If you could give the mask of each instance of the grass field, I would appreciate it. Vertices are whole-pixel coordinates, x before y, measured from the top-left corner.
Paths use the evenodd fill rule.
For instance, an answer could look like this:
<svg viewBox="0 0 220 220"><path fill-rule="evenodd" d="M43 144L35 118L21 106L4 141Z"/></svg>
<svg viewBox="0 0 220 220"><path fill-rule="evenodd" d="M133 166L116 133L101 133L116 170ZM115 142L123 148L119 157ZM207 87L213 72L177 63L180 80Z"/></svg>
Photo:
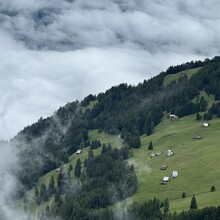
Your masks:
<svg viewBox="0 0 220 220"><path fill-rule="evenodd" d="M193 74L194 74L198 72L201 68L202 67L197 67L199 68L196 68L188 70L182 71L178 73L174 74L170 74L168 75L164 78L164 82L163 83L164 87L167 87L172 81L176 81L177 82L180 77L185 75L186 73L189 79Z"/></svg>
<svg viewBox="0 0 220 220"><path fill-rule="evenodd" d="M144 136L141 138L142 144L141 148L137 149L133 149L133 157L129 161L134 164L139 183L139 187L135 195L131 198L133 201L142 202L155 196L161 199L168 197L170 202L170 209L173 210L179 211L188 209L192 195L195 193L199 207L203 207L209 205L220 205L219 195L220 197L220 180L219 176L220 172L220 149L220 137L219 133L220 127L220 119L214 119L210 121L210 125L207 129L202 127L202 121L196 121L194 115L186 117L182 118L177 121L171 121L165 117L161 123L156 128L154 134L148 137ZM167 185L160 185L160 180L165 176L171 176L171 172L175 170L179 171L180 175L176 178L171 179ZM152 152L162 152L164 153L160 156L152 158L148 155ZM154 145L154 150L150 151L146 150L151 139ZM174 156L170 157L166 155L168 149L172 149L174 152ZM193 137L198 134L202 136L202 140L194 140ZM168 169L164 171L160 170L162 164L168 165ZM210 189L213 184L217 188L217 192L210 192ZM185 192L188 198L182 199L181 197L183 192Z"/></svg>
<svg viewBox="0 0 220 220"><path fill-rule="evenodd" d="M122 205L126 205L133 201L140 202L156 197L162 200L168 197L171 211L180 211L189 209L190 201L193 194L195 194L199 208L214 205L220 205L220 159L220 137L219 133L220 129L220 119L212 119L208 128L203 127L203 121L195 121L195 115L191 115L172 122L165 116L162 121L155 129L154 133L150 136L141 136L141 147L138 149L132 149L132 157L127 161L134 165L139 184L137 192L131 197L120 203ZM119 137L106 134L102 132L100 134L97 130L93 130L88 132L90 141L97 139L104 143L111 143L113 148L120 148L123 144L123 140ZM88 154L88 148L85 148L80 155L73 154L70 158L70 162L66 164L64 169L68 169L70 163L75 167L76 161L79 157L83 163ZM52 197L49 202L45 203L38 207L33 202L31 206L32 213L37 212L38 217L46 207L49 204L53 201ZM51 172L39 178L38 187L43 183L48 184L51 177L53 174L55 181L58 174L54 171ZM179 176L170 180L167 185L160 185L161 179L165 176L170 176L173 170L179 171ZM149 157L152 152L163 152L160 156L153 158ZM152 141L155 149L151 151L146 150L150 141ZM174 156L170 157L166 155L168 149L174 150ZM27 195L34 200L34 194L32 189ZM168 166L167 170L160 170L162 163ZM199 140L192 139L197 135L201 135L203 139ZM100 154L101 148L94 150L94 155ZM212 185L216 187L216 192L209 192ZM181 196L184 191L187 197L183 199ZM73 184L76 180L72 173L72 182ZM210 97L210 103L213 97ZM203 92L201 95L206 96Z"/></svg>

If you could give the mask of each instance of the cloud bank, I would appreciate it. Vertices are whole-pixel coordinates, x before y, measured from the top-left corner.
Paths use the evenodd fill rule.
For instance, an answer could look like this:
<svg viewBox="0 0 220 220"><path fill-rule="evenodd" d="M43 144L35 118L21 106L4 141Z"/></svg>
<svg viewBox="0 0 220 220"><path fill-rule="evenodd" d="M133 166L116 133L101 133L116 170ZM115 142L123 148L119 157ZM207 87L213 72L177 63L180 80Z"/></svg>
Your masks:
<svg viewBox="0 0 220 220"><path fill-rule="evenodd" d="M218 11L220 4L217 0L208 1L190 0L173 1L169 0L98 0L94 1L84 0L0 0L0 107L0 138L9 139L25 126L34 122L41 116L50 116L58 107L76 99L81 99L90 93L95 94L102 92L114 85L124 82L131 84L136 84L157 74L171 65L193 60L201 59L214 56L219 54L220 38L220 16Z"/></svg>

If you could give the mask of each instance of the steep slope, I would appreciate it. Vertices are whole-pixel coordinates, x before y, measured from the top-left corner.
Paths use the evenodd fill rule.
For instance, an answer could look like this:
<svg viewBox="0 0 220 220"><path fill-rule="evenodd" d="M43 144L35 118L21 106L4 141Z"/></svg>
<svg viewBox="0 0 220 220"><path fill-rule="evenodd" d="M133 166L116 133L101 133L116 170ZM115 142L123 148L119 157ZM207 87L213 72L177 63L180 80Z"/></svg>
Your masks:
<svg viewBox="0 0 220 220"><path fill-rule="evenodd" d="M91 134L101 140L102 132L121 137L125 146L130 149L132 157L128 159L129 163L134 165L139 183L138 191L133 197L134 201L141 201L157 196L163 199L167 196L172 201L174 209L181 210L186 208L186 202L182 202L182 206L175 205L183 192L190 196L195 193L208 192L210 184L218 184L214 178L212 182L204 178L200 188L196 187L200 182L199 177L204 172L200 169L203 164L210 164L203 170L207 172L209 168L215 166L210 162L215 161L212 157L217 148L215 143L205 136L204 130L200 129L202 123L195 120L195 113L199 117L213 121L213 132L208 133L214 140L217 135L218 119L212 119L220 116L220 58L216 57L211 60L192 62L169 68L168 70L149 80L134 86L123 84L116 86L97 96L90 95L80 102L69 103L55 112L53 116L43 119L21 131L12 141L17 145L18 153L21 163L17 175L21 182L25 187L23 192L36 186L39 178L58 167L71 163L75 164L77 158L70 156L79 149L85 149L92 146ZM179 178L162 187L159 183L163 176L159 167L165 163L170 163L164 174L170 175L170 168L180 171L184 178ZM150 159L146 149L147 145L150 140L154 141L156 151L165 152L157 158ZM123 151L118 150L109 153L109 161L114 160L119 163ZM205 154L205 148L208 144L214 148L210 152L211 161L206 161ZM165 153L171 147L178 154L168 160ZM166 118L169 113L178 115L180 119L176 121L171 121ZM202 140L192 140L197 135L204 135ZM212 126L206 130L212 132ZM123 197L123 189L119 189ZM124 163L122 170L127 168ZM83 211L85 206L78 209ZM217 175L213 170L212 175ZM40 178L43 184L44 178ZM122 160L128 158L123 156ZM96 134L94 130L99 130ZM195 180L191 177L195 175ZM197 163L193 163L194 159ZM187 167L190 169L182 169Z"/></svg>

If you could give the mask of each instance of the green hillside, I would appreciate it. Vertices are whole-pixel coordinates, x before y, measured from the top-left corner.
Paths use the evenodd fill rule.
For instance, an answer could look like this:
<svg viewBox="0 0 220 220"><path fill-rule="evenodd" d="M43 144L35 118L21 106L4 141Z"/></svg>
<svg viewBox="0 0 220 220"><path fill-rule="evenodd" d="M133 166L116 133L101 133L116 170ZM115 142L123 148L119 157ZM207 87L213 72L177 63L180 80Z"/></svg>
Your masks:
<svg viewBox="0 0 220 220"><path fill-rule="evenodd" d="M218 178L220 171L220 163L219 159L220 155L219 147L220 139L219 133L220 125L220 119L214 119L209 122L210 126L207 128L202 127L203 121L195 121L195 115L182 118L177 121L171 121L165 117L162 121L156 128L154 134L148 137L143 135L141 139L142 144L140 149L133 149L133 156L129 161L134 164L138 179L140 184L137 192L131 199L135 201L142 202L156 196L162 199L168 197L171 203L171 210L179 211L189 209L190 200L193 194L198 195L199 208L207 206L207 201L209 205L219 205L219 199L220 191L217 191L220 187L220 179ZM172 171L176 170L179 171L179 175L176 179L171 179L167 185L160 185L160 180L165 176L171 176ZM149 154L153 152L164 152L161 156L151 158ZM154 145L154 151L148 151L147 148L150 141L152 141ZM170 157L166 155L168 149L172 149L174 152L174 156ZM217 188L216 192L211 193L210 188L213 184ZM164 164L168 166L167 170L160 170L160 166ZM192 139L197 135L201 135L203 139L199 140ZM181 197L183 192L185 192L188 198L182 199Z"/></svg>
<svg viewBox="0 0 220 220"><path fill-rule="evenodd" d="M165 116L162 121L155 129L154 135L141 137L141 148L132 150L132 156L129 160L130 163L134 164L139 183L139 187L135 195L121 203L132 201L142 202L157 197L162 200L168 197L171 211L177 211L188 210L192 195L195 194L200 208L210 205L219 205L220 187L220 179L218 178L220 171L220 153L219 148L220 138L219 134L220 124L220 119L213 119L209 122L210 126L207 128L202 127L204 121L195 121L195 115L191 115L180 119L176 121L171 121ZM117 137L94 130L89 132L91 140L98 139L103 143L111 143L113 147L118 147L122 146L122 140ZM160 182L163 176L170 176L173 170L179 171L179 175L176 179L171 179L167 185L161 185ZM83 161L87 158L88 148L86 148L81 155L77 155L73 154L70 158L70 162L74 167L78 157ZM39 187L43 182L48 184L51 175L57 178L57 173L52 171L39 179ZM150 153L163 152L161 156L150 158ZM170 157L166 155L168 149L174 150L174 156ZM147 150L150 141L152 141L155 149L151 151ZM162 171L160 168L164 163L168 166L167 170ZM209 192L212 185L216 187L216 192ZM193 138L197 135L203 136L201 140L196 140ZM94 151L95 155L100 153L100 148ZM186 198L181 197L184 191L186 194ZM47 203L42 206L46 207Z"/></svg>
<svg viewBox="0 0 220 220"><path fill-rule="evenodd" d="M21 197L27 204L26 205L36 217L40 217L42 213L51 217L56 216L65 219L113 219L115 204L127 207L136 202L128 215L119 219L144 219L152 217L162 218L161 202L168 198L171 213L176 211L184 216L181 211L188 210L192 196L196 196L199 208L219 205L220 183L218 176L220 167L218 145L220 137L218 133L220 125L220 57L216 57L211 60L187 63L176 66L172 66L157 76L135 86L121 84L97 95L89 95L80 102L76 101L59 108L52 116L45 119L40 118L37 122L25 128L12 140L17 146L20 165L17 174L18 178L25 188ZM170 179L167 184L161 184L161 180L166 176L170 177L173 171L179 171L179 177ZM150 207L157 207L154 214L148 215L140 210L146 210ZM173 151L174 155L170 157L166 156L168 148ZM178 115L178 119L174 120L169 119L169 114ZM154 150L147 150L151 140L154 146ZM218 189L214 192L209 192L212 185ZM74 170L77 163L79 167L77 176ZM51 192L50 182L53 176L54 181ZM62 172L58 173L55 169L62 166ZM203 127L203 123L209 121L209 127ZM162 165L168 165L166 170L160 170ZM83 150L81 154L75 154L79 149ZM156 153L160 154L154 158L150 155ZM36 186L41 193L36 194ZM136 213L136 207L142 214ZM184 191L186 198L181 198ZM216 212L213 206L211 211ZM69 169L71 164L73 171ZM37 198L38 204L34 203ZM92 153L89 148L94 149ZM152 199L156 197L160 200Z"/></svg>

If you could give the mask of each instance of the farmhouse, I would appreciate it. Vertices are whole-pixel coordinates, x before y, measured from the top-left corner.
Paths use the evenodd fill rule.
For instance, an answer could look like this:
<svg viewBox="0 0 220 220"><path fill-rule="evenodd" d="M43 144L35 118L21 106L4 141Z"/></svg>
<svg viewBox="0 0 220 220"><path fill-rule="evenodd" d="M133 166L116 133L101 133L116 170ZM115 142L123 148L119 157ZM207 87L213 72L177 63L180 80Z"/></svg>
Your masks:
<svg viewBox="0 0 220 220"><path fill-rule="evenodd" d="M176 178L179 174L179 172L177 171L173 171L171 176L173 177L171 178Z"/></svg>
<svg viewBox="0 0 220 220"><path fill-rule="evenodd" d="M167 156L173 156L174 154L175 153L171 150L168 150L167 152Z"/></svg>
<svg viewBox="0 0 220 220"><path fill-rule="evenodd" d="M164 176L160 183L160 184L164 185L168 183L169 179L169 177L165 176Z"/></svg>
<svg viewBox="0 0 220 220"><path fill-rule="evenodd" d="M76 151L76 154L81 154L82 153L82 149L81 151L80 149Z"/></svg>
<svg viewBox="0 0 220 220"><path fill-rule="evenodd" d="M174 114L170 114L169 117L171 120L177 120L178 118L179 117Z"/></svg>

